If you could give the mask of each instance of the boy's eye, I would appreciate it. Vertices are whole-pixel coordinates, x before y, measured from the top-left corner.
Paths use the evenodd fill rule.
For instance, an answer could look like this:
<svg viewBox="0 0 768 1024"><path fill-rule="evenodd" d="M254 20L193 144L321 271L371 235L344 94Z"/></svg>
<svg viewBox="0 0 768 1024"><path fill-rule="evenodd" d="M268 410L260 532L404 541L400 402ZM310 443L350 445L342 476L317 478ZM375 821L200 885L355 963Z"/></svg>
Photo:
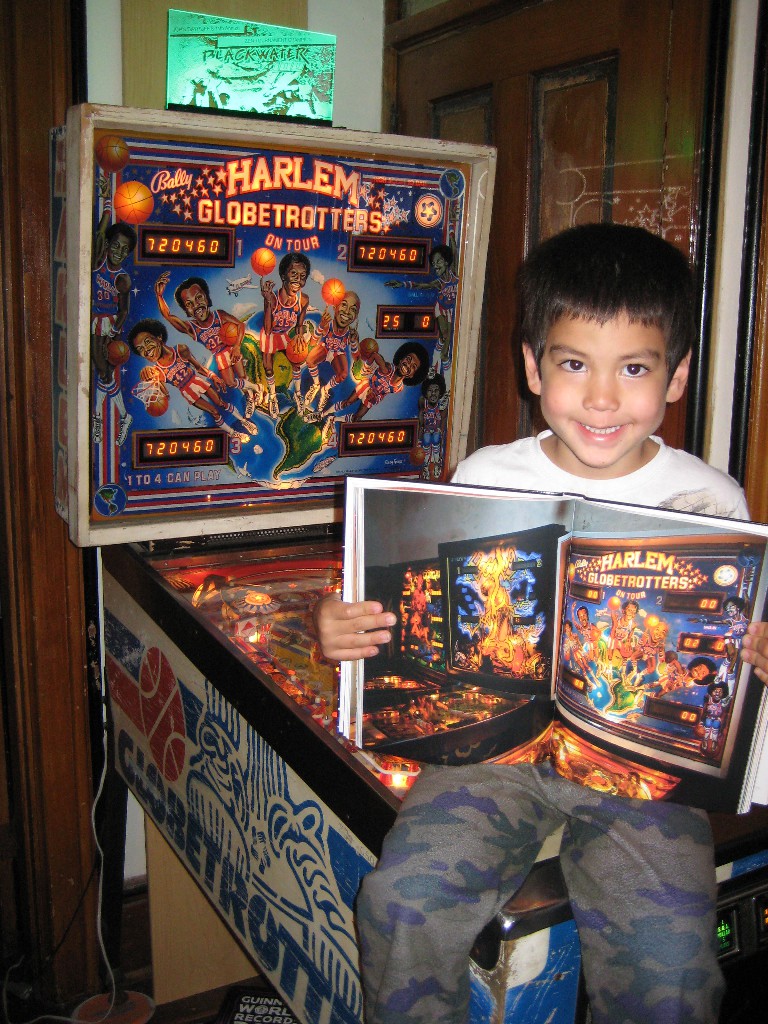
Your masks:
<svg viewBox="0 0 768 1024"><path fill-rule="evenodd" d="M648 372L648 368L641 364L627 364L624 369L625 374L630 377L640 377Z"/></svg>
<svg viewBox="0 0 768 1024"><path fill-rule="evenodd" d="M574 358L565 360L560 364L562 368L570 372L579 372L583 370L585 365L581 360L573 359Z"/></svg>

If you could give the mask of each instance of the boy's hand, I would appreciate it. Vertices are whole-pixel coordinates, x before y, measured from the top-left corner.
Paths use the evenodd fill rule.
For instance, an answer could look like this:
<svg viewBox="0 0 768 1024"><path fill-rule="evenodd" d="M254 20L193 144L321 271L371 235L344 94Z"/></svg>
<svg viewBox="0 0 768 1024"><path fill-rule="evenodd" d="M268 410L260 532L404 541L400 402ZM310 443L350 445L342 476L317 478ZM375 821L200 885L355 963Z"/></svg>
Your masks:
<svg viewBox="0 0 768 1024"><path fill-rule="evenodd" d="M744 661L754 666L755 672L764 683L768 684L768 622L751 622L742 641L742 656Z"/></svg>
<svg viewBox="0 0 768 1024"><path fill-rule="evenodd" d="M337 661L372 657L380 651L377 645L388 643L392 637L388 629L396 623L396 616L392 613L384 612L380 603L373 601L346 603L332 595L322 599L316 604L313 615L316 630L323 655L330 660Z"/></svg>

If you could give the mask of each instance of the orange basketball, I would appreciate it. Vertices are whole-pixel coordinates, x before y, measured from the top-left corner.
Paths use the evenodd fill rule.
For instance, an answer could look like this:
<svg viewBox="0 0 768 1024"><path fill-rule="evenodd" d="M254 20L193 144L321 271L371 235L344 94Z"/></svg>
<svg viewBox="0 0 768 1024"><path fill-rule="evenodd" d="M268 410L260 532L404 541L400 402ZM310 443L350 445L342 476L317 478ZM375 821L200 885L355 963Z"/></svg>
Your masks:
<svg viewBox="0 0 768 1024"><path fill-rule="evenodd" d="M232 322L224 322L219 330L219 340L224 344L231 347L237 344L240 332L238 325Z"/></svg>
<svg viewBox="0 0 768 1024"><path fill-rule="evenodd" d="M378 351L378 344L374 338L367 337L361 340L359 347L360 354L363 359L367 361L371 360Z"/></svg>
<svg viewBox="0 0 768 1024"><path fill-rule="evenodd" d="M128 223L135 224L143 223L151 215L154 205L154 199L147 186L137 181L125 181L119 185L115 191L113 202L113 209L118 220Z"/></svg>
<svg viewBox="0 0 768 1024"><path fill-rule="evenodd" d="M150 397L146 404L147 411L153 416L161 416L168 410L169 404L169 394L165 389Z"/></svg>
<svg viewBox="0 0 768 1024"><path fill-rule="evenodd" d="M324 302L329 305L333 306L337 306L343 298L346 293L346 289L343 283L338 279L334 278L330 278L323 284L321 292Z"/></svg>
<svg viewBox="0 0 768 1024"><path fill-rule="evenodd" d="M418 446L411 451L411 459L414 465L423 465L426 455L424 448L420 446Z"/></svg>
<svg viewBox="0 0 768 1024"><path fill-rule="evenodd" d="M262 247L257 249L252 253L250 261L252 268L257 275L264 277L271 273L275 267L276 263L276 257L272 250L268 248Z"/></svg>
<svg viewBox="0 0 768 1024"><path fill-rule="evenodd" d="M117 366L122 365L127 362L130 357L131 353L129 346L121 339L117 338L113 338L107 345L106 353L108 362L113 366Z"/></svg>
<svg viewBox="0 0 768 1024"><path fill-rule="evenodd" d="M122 137L111 134L101 135L96 143L95 148L96 161L103 170L109 173L116 172L125 167L130 158L130 152L127 145Z"/></svg>
<svg viewBox="0 0 768 1024"><path fill-rule="evenodd" d="M306 360L309 346L307 337L302 333L289 334L285 351L286 356L291 363L295 365L300 365Z"/></svg>

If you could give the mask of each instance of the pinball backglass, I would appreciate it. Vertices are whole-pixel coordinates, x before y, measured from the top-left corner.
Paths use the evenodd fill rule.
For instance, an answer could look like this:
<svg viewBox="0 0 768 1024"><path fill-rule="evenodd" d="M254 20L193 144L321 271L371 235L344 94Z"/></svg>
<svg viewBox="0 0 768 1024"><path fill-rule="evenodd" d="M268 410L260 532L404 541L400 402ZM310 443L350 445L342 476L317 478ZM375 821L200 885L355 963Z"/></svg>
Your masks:
<svg viewBox="0 0 768 1024"><path fill-rule="evenodd" d="M495 156L490 148L231 118L86 105L70 109L66 128L53 133L53 252L56 505L80 545L218 533L262 526L328 522L339 515L341 482L348 473L443 480L465 451L473 384Z"/></svg>

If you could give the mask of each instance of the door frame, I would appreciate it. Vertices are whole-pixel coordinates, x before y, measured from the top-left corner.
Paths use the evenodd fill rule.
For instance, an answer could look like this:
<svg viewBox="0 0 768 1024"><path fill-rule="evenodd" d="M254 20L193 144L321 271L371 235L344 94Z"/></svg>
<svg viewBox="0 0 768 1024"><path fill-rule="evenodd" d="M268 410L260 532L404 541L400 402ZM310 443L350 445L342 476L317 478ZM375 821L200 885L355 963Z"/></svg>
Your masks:
<svg viewBox="0 0 768 1024"><path fill-rule="evenodd" d="M727 66L732 0L711 0L706 65L702 95L699 222L692 234L697 299L696 330L686 401L685 448L700 457L704 455L713 318L721 162L720 137L725 107ZM398 0L385 0L383 111L382 122L392 132L397 132L397 78L398 56L413 47L438 40L442 34L459 32L470 23L488 21L534 5L528 0L446 0L436 6L408 17L400 18ZM670 41L669 68L670 96L691 102L690 83L683 78L689 65L678 57L678 52L691 44L684 33L673 33ZM699 0L676 0L681 8L700 7ZM766 423L766 444L768 440L768 427Z"/></svg>

